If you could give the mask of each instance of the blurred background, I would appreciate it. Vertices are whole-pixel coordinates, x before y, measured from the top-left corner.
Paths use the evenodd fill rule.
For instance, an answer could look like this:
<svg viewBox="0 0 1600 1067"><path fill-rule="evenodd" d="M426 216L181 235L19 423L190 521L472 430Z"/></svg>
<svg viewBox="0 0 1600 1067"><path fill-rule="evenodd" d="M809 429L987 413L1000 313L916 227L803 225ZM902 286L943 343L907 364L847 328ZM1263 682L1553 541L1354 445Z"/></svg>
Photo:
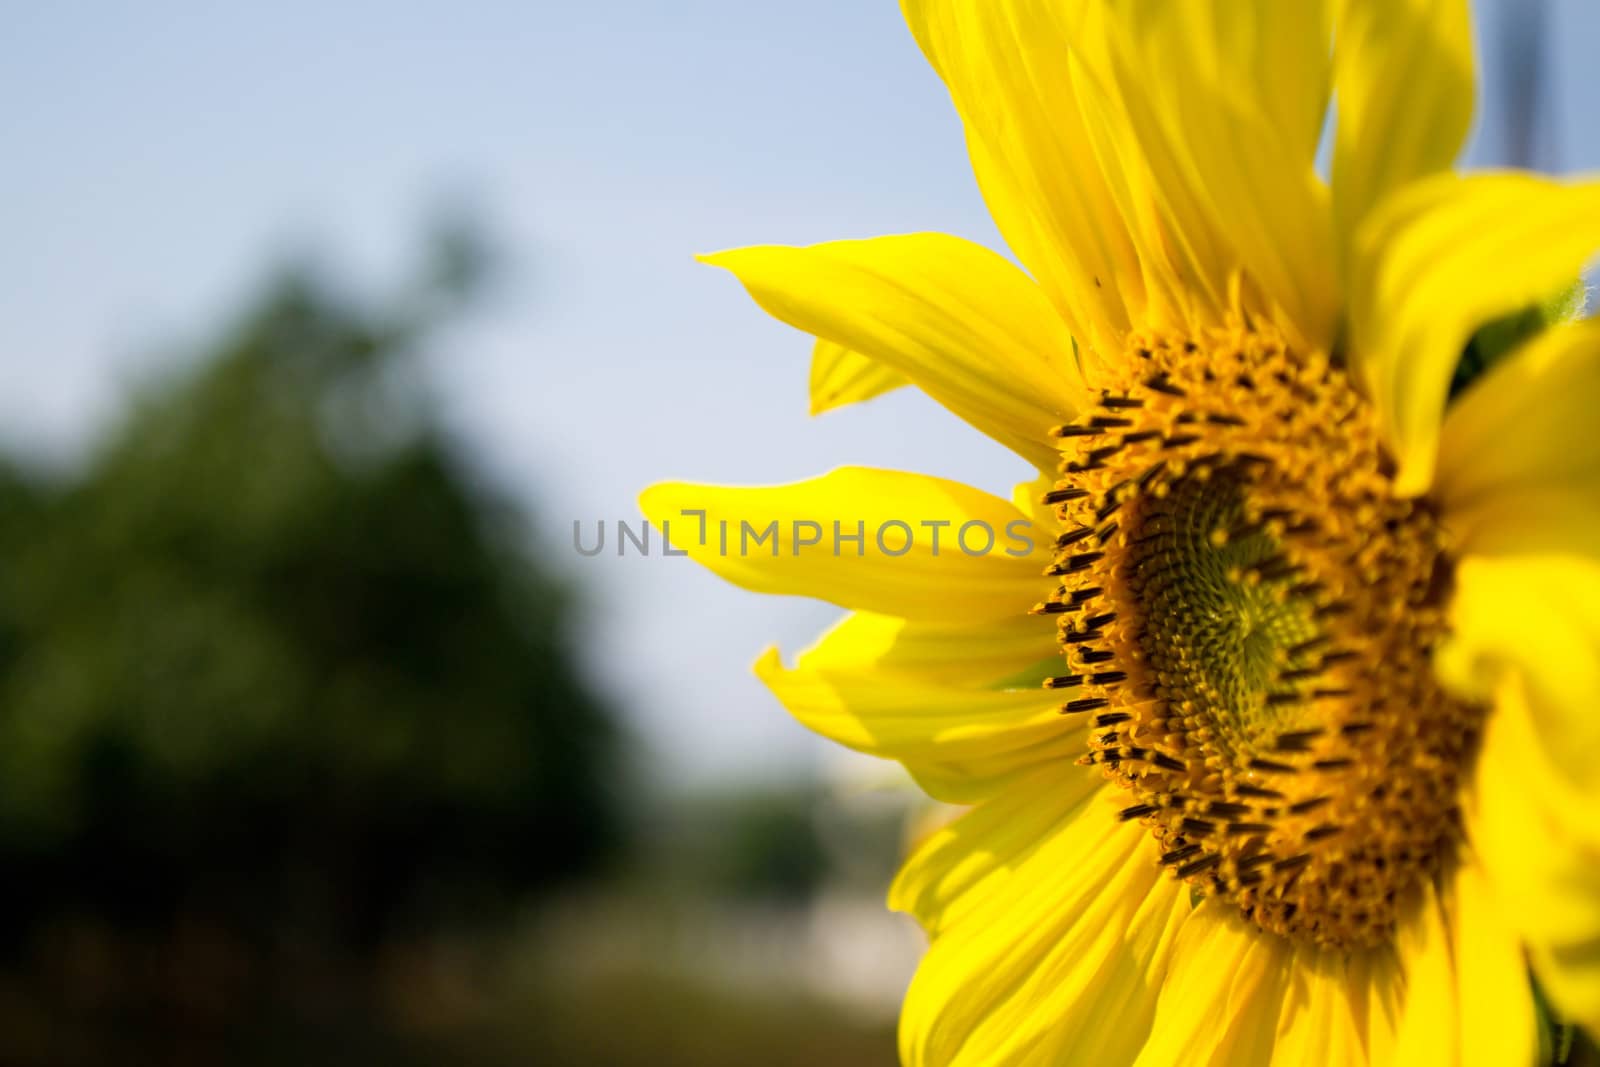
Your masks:
<svg viewBox="0 0 1600 1067"><path fill-rule="evenodd" d="M765 319L730 280L692 262L694 252L759 241L800 242L934 228L999 245L969 175L956 117L889 3L831 0L796 8L722 0L578 4L283 2L271 6L0 3L0 292L0 1057L0 1064L415 1063L889 1067L895 1010L922 943L881 901L910 826L930 816L889 768L840 753L795 727L747 670L763 643L798 649L837 614L826 605L747 596L678 559L615 555L615 522L637 520L636 492L657 479L783 482L850 461L926 471L1001 490L1023 475L1017 461L909 390L809 421L806 340ZM1470 162L1572 171L1600 167L1600 127L1588 76L1600 9L1584 0L1487 0L1477 5L1483 88ZM593 558L573 551L573 526L607 524L614 538Z"/></svg>

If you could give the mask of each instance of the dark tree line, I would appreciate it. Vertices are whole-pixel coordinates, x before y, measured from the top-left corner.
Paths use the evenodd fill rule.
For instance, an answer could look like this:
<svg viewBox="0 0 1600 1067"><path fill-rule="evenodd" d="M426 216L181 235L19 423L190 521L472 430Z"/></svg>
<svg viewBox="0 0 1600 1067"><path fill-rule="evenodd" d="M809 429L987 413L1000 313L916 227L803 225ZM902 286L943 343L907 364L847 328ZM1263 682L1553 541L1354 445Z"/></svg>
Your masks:
<svg viewBox="0 0 1600 1067"><path fill-rule="evenodd" d="M435 325L477 287L482 260L471 240L439 241L424 281L389 302L355 300L306 270L280 276L218 339L132 399L116 427L79 469L53 473L13 459L0 464L0 948L21 955L42 923L79 916L154 935L197 913L266 958L288 940L359 958L387 939L484 914L602 861L618 836L618 813L610 782L616 739L606 710L574 671L569 594L530 551L524 516L484 485L438 423L412 362Z"/></svg>

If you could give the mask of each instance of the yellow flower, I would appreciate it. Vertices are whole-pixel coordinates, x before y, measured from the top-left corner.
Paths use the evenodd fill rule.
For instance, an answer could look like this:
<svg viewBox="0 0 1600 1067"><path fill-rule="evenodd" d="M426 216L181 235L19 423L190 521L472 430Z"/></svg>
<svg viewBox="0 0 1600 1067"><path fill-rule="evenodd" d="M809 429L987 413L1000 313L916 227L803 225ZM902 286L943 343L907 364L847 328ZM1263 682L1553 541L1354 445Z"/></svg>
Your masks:
<svg viewBox="0 0 1600 1067"><path fill-rule="evenodd" d="M813 410L857 402L910 382L1040 470L1009 502L936 477L854 468L779 488L656 485L641 502L705 566L748 589L825 598L854 612L789 667L768 650L756 670L800 721L840 743L901 762L932 796L973 808L914 851L890 895L932 938L901 1018L907 1065L1270 1063L1528 1064L1539 1055L1529 964L1560 1017L1600 1028L1600 432L1600 324L1584 321L1545 327L1452 398L1452 379L1479 328L1534 306L1572 280L1600 243L1600 188L1505 172L1461 177L1450 170L1471 119L1472 59L1466 0L904 0L906 19L962 115L978 183L1022 267L957 238L922 233L800 248L752 247L706 257L734 273L769 313L815 336ZM1329 182L1314 162L1332 96L1338 97ZM693 534L699 529L770 534L753 546Z"/></svg>

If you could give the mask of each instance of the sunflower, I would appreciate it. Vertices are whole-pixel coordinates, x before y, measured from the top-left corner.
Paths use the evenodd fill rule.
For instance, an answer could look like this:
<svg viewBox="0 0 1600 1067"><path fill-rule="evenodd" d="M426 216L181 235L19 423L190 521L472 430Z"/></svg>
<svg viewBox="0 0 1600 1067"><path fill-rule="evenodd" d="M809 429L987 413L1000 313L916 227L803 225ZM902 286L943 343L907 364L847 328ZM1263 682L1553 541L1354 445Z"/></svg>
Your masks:
<svg viewBox="0 0 1600 1067"><path fill-rule="evenodd" d="M1038 468L1010 501L930 476L853 467L785 487L655 486L643 509L705 566L747 589L824 598L853 612L789 666L770 649L755 669L799 721L842 744L900 762L931 796L971 808L914 849L890 894L931 936L901 1016L901 1056L907 1065L1274 1063L1528 1064L1539 1057L1544 1015L1600 1028L1600 433L1600 324L1549 311L1600 244L1600 185L1453 170L1473 109L1472 37L1463 0L904 0L906 20L959 110L979 186L1017 262L948 235L918 234L800 247L752 247L712 255L775 317L814 336L812 409L855 403L910 383ZM1332 165L1318 174L1325 125Z"/></svg>

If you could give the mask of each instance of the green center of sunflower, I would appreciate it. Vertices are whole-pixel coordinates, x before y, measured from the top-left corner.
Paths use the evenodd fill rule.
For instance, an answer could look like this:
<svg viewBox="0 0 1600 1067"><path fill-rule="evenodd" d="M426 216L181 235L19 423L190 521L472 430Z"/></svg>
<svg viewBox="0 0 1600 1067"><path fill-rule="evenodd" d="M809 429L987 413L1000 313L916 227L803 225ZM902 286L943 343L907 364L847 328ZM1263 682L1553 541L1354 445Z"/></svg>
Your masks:
<svg viewBox="0 0 1600 1067"><path fill-rule="evenodd" d="M1088 756L1131 793L1123 818L1145 820L1161 844L1161 862L1205 892L1226 896L1263 929L1334 946L1372 944L1390 936L1400 896L1433 870L1455 838L1457 784L1472 751L1481 713L1447 695L1434 679L1430 657L1446 628L1441 607L1450 572L1438 526L1427 502L1397 499L1370 409L1326 358L1301 358L1270 332L1221 330L1197 343L1145 336L1131 344L1128 378L1103 392L1099 408L1057 431L1065 444L1062 479L1048 496L1064 525L1052 574L1061 584L1037 611L1057 615L1069 671L1048 684L1075 690L1063 710L1092 717Z"/></svg>
<svg viewBox="0 0 1600 1067"><path fill-rule="evenodd" d="M1282 545L1260 526L1248 520L1248 472L1205 467L1172 481L1165 500L1138 508L1142 534L1130 542L1125 568L1127 578L1139 588L1140 610L1150 625L1144 639L1146 659L1171 677L1173 688L1191 696L1210 717L1217 745L1233 755L1259 748L1293 725L1293 709L1287 704L1267 701L1285 664L1296 660L1293 650L1318 633L1313 606L1305 596L1288 595L1279 577Z"/></svg>

